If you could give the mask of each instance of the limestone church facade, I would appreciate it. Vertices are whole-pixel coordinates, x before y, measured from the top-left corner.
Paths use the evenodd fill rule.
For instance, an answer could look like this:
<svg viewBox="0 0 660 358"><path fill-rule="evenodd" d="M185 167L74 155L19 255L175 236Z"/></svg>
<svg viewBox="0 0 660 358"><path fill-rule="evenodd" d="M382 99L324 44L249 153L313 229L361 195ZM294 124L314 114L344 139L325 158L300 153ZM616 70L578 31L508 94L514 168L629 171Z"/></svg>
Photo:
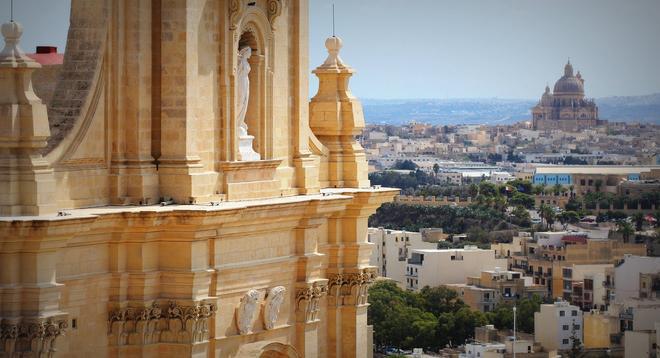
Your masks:
<svg viewBox="0 0 660 358"><path fill-rule="evenodd" d="M375 268L368 265L372 245L367 242L367 219L382 203L392 200L396 190L369 186L365 153L355 138L365 126L361 106L347 86L354 71L340 59L341 39L334 37L327 39L328 59L313 71L319 79L318 93L308 100L308 0L72 0L70 27L63 67L48 107L34 94L30 78L40 67L19 49L23 29L17 21L1 25L5 44L0 56L0 357L366 357L371 349L367 327L367 287L375 277Z"/></svg>

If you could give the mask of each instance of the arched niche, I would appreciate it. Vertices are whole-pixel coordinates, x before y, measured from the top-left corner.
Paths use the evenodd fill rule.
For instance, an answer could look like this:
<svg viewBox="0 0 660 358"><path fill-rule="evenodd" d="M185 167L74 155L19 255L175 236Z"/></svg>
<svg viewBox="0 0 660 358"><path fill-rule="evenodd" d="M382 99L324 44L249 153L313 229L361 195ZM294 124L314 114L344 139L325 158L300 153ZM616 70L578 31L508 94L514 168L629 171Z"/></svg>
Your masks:
<svg viewBox="0 0 660 358"><path fill-rule="evenodd" d="M272 45L273 39L272 30L267 16L259 9L255 7L249 7L239 25L234 31L234 64L238 63L238 50L249 46L252 50L252 55L249 60L251 69L249 74L250 84L250 94L245 121L248 127L248 133L255 137L253 144L254 150L261 155L262 160L273 159L273 153L272 82L272 69L273 65L272 52ZM237 134L236 106L235 104L231 124ZM235 86L236 80L234 71L233 81ZM234 145L234 154L239 149ZM234 94L234 104L236 99Z"/></svg>

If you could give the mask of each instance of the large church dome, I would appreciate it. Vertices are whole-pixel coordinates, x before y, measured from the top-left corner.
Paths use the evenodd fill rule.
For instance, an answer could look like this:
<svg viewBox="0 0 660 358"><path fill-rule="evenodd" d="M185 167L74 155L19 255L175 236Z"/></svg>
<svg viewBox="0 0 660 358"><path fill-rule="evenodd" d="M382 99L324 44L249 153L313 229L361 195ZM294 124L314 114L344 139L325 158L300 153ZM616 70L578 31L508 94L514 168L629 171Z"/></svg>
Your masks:
<svg viewBox="0 0 660 358"><path fill-rule="evenodd" d="M555 83L554 88L554 95L584 95L584 85L582 79L573 75L573 68L569 60L565 67L564 75Z"/></svg>

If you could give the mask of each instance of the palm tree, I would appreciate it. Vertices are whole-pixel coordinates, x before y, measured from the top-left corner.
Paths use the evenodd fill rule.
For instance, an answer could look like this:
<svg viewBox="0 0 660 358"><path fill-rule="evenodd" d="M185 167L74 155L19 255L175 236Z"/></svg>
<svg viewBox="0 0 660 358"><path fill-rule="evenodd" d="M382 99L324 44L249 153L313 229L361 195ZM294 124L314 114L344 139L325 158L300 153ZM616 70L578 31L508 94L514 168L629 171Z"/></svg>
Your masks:
<svg viewBox="0 0 660 358"><path fill-rule="evenodd" d="M628 222L624 220L620 220L622 221L617 222L618 230L616 231L622 234L624 243L625 243L629 242L630 236L636 233L632 225Z"/></svg>
<svg viewBox="0 0 660 358"><path fill-rule="evenodd" d="M552 223L554 223L555 215L554 209L550 206L545 204L541 204L540 209L540 214L541 218L545 221L546 225L546 230L549 230Z"/></svg>

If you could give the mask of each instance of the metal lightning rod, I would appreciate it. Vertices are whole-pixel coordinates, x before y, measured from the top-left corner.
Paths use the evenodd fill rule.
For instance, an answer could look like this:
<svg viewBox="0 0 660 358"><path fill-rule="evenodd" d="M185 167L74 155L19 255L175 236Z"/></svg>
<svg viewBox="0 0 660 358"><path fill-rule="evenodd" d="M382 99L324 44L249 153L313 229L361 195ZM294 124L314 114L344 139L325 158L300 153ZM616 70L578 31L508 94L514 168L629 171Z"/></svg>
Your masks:
<svg viewBox="0 0 660 358"><path fill-rule="evenodd" d="M13 22L13 0L10 0L10 22Z"/></svg>
<svg viewBox="0 0 660 358"><path fill-rule="evenodd" d="M335 5L333 2L332 7L332 26L333 32L332 30L333 35L331 36L335 37Z"/></svg>

